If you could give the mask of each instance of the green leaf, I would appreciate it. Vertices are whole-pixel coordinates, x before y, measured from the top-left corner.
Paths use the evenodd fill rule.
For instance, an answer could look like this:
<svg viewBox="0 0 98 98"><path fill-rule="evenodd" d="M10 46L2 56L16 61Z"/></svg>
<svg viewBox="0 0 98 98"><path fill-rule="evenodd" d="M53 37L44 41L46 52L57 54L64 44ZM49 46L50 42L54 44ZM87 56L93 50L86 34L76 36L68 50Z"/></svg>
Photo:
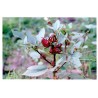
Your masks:
<svg viewBox="0 0 98 98"><path fill-rule="evenodd" d="M35 45L37 44L37 38L34 36L33 36L31 32L28 32L26 33L27 37L27 41L32 44Z"/></svg>
<svg viewBox="0 0 98 98"><path fill-rule="evenodd" d="M46 66L44 65L36 65L29 67L25 73L22 74L26 76L30 76L34 77L39 76L45 74L48 70Z"/></svg>
<svg viewBox="0 0 98 98"><path fill-rule="evenodd" d="M23 32L16 31L12 30L12 32L14 36L19 38L24 39L25 36Z"/></svg>

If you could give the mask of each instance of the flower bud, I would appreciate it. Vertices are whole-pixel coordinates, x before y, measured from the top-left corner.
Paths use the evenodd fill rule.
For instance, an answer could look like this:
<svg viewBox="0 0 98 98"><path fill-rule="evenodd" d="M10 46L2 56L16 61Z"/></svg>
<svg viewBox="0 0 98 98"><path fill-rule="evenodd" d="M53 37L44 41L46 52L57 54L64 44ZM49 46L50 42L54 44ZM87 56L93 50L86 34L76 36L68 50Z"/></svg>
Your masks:
<svg viewBox="0 0 98 98"><path fill-rule="evenodd" d="M52 26L52 22L50 21L48 21L48 25Z"/></svg>
<svg viewBox="0 0 98 98"><path fill-rule="evenodd" d="M43 46L47 48L50 46L49 40L44 38L43 38L41 42L42 42Z"/></svg>
<svg viewBox="0 0 98 98"><path fill-rule="evenodd" d="M65 45L68 46L70 45L70 41L69 40L65 40Z"/></svg>

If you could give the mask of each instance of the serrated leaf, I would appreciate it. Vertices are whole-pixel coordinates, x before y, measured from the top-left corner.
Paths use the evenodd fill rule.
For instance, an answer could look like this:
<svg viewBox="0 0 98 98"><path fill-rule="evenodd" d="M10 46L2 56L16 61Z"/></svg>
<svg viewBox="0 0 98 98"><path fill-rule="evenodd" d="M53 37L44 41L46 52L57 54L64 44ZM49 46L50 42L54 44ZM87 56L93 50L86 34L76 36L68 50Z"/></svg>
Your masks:
<svg viewBox="0 0 98 98"><path fill-rule="evenodd" d="M23 73L23 75L28 76L34 77L39 76L45 74L48 70L46 66L44 65L37 65L29 67L25 73Z"/></svg>
<svg viewBox="0 0 98 98"><path fill-rule="evenodd" d="M46 29L42 28L39 33L36 37L39 42L41 42L42 38L44 38L45 34L45 30Z"/></svg>
<svg viewBox="0 0 98 98"><path fill-rule="evenodd" d="M12 30L12 32L14 36L19 38L24 39L25 36L23 32L16 31Z"/></svg>
<svg viewBox="0 0 98 98"><path fill-rule="evenodd" d="M37 38L34 36L33 36L31 32L27 32L26 35L27 33L27 41L32 44L35 45L37 44Z"/></svg>

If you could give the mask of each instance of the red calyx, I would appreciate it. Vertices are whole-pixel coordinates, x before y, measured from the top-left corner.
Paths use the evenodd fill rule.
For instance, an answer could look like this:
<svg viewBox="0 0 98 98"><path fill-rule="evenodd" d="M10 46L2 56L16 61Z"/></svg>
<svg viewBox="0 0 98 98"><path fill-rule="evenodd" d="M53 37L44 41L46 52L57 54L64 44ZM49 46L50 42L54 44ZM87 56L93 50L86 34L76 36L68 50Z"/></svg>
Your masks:
<svg viewBox="0 0 98 98"><path fill-rule="evenodd" d="M58 48L61 48L62 44L59 44L54 47Z"/></svg>
<svg viewBox="0 0 98 98"><path fill-rule="evenodd" d="M54 34L49 37L49 41L50 43L57 42L57 39L55 35Z"/></svg>
<svg viewBox="0 0 98 98"><path fill-rule="evenodd" d="M50 48L50 53L55 54L60 54L61 50L62 52L61 48L62 44L59 44L55 46Z"/></svg>
<svg viewBox="0 0 98 98"><path fill-rule="evenodd" d="M42 42L43 46L47 48L50 46L49 40L44 38L43 38L41 42Z"/></svg>

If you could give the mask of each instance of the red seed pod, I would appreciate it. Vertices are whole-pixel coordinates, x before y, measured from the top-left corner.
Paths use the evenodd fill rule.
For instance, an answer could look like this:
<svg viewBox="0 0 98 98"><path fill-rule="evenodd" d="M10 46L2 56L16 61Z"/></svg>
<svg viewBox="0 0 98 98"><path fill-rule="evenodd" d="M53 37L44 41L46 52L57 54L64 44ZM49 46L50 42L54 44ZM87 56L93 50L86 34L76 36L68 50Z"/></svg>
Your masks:
<svg viewBox="0 0 98 98"><path fill-rule="evenodd" d="M50 46L49 40L44 38L43 38L41 42L42 42L43 46L47 48Z"/></svg>

